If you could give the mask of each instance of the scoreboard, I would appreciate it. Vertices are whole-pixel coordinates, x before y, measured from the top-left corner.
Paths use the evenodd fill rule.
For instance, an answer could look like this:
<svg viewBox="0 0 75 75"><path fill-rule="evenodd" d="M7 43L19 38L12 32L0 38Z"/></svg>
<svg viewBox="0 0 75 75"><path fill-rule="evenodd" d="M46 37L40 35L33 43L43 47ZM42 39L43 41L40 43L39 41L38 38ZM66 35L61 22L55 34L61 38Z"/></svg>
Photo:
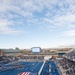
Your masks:
<svg viewBox="0 0 75 75"><path fill-rule="evenodd" d="M32 53L40 53L41 52L41 48L39 47L32 47L31 50Z"/></svg>

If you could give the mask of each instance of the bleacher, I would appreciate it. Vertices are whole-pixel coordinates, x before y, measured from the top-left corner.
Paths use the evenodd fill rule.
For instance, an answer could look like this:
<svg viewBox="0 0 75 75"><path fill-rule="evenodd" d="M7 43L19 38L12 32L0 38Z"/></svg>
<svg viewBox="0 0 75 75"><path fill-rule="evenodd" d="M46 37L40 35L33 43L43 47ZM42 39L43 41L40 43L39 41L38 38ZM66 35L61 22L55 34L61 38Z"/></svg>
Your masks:
<svg viewBox="0 0 75 75"><path fill-rule="evenodd" d="M60 66L61 66L64 71L66 75L75 75L75 62L72 61L68 59L64 58L63 59L59 61Z"/></svg>
<svg viewBox="0 0 75 75"><path fill-rule="evenodd" d="M63 59L59 60L59 62L58 62L62 68L62 69L65 74L66 75L75 75L75 49L72 49L71 51L65 54Z"/></svg>
<svg viewBox="0 0 75 75"><path fill-rule="evenodd" d="M72 50L64 55L64 57L65 57L70 60L75 61L75 49L72 49Z"/></svg>

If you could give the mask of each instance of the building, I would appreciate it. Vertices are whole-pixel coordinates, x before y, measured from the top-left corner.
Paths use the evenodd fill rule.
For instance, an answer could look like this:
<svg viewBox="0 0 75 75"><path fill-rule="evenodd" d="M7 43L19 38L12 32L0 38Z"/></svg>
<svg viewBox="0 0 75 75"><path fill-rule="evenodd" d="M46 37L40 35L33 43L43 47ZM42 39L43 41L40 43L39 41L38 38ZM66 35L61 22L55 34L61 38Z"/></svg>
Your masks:
<svg viewBox="0 0 75 75"><path fill-rule="evenodd" d="M22 54L21 51L22 50L12 49L0 49L0 56L18 56Z"/></svg>
<svg viewBox="0 0 75 75"><path fill-rule="evenodd" d="M5 56L4 50L3 52L0 48L0 56Z"/></svg>

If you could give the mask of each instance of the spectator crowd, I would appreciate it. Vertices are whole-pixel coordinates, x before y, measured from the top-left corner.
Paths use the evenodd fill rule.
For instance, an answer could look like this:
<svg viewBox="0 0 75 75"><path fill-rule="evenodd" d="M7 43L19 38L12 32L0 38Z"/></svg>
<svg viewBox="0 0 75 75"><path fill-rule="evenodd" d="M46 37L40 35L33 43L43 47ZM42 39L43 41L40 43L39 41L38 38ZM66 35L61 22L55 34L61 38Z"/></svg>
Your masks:
<svg viewBox="0 0 75 75"><path fill-rule="evenodd" d="M58 61L60 62L58 62L60 66L61 66L63 71L64 71L66 75L75 75L75 61L69 60L71 59L64 58L60 60ZM62 75L63 75L63 74L62 73Z"/></svg>

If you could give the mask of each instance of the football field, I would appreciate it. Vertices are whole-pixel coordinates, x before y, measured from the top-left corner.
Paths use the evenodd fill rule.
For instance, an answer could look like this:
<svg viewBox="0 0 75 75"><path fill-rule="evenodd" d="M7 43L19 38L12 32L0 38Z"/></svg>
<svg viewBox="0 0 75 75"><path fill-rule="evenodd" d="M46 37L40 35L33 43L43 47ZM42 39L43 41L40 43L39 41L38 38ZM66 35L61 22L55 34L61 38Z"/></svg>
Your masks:
<svg viewBox="0 0 75 75"><path fill-rule="evenodd" d="M43 62L19 62L17 63L18 66L15 65L15 66L14 65L7 65L7 68L12 67L14 66L15 68L3 71L5 71L0 72L0 75L18 75L24 72L30 72L30 73L35 73L38 74L39 71L40 71L40 68L42 67L43 64ZM41 73L40 75L61 75L59 73L55 63L53 61L47 61L45 63ZM19 66L19 67L18 66ZM24 74L23 75L24 75ZM26 75L27 75L27 74Z"/></svg>
<svg viewBox="0 0 75 75"><path fill-rule="evenodd" d="M27 72L38 73L43 63L44 62L19 62L21 63L17 63L23 65L25 67L21 68L17 68L13 69L0 72L0 75L17 75L22 72ZM8 66L7 66L8 68L10 67Z"/></svg>

